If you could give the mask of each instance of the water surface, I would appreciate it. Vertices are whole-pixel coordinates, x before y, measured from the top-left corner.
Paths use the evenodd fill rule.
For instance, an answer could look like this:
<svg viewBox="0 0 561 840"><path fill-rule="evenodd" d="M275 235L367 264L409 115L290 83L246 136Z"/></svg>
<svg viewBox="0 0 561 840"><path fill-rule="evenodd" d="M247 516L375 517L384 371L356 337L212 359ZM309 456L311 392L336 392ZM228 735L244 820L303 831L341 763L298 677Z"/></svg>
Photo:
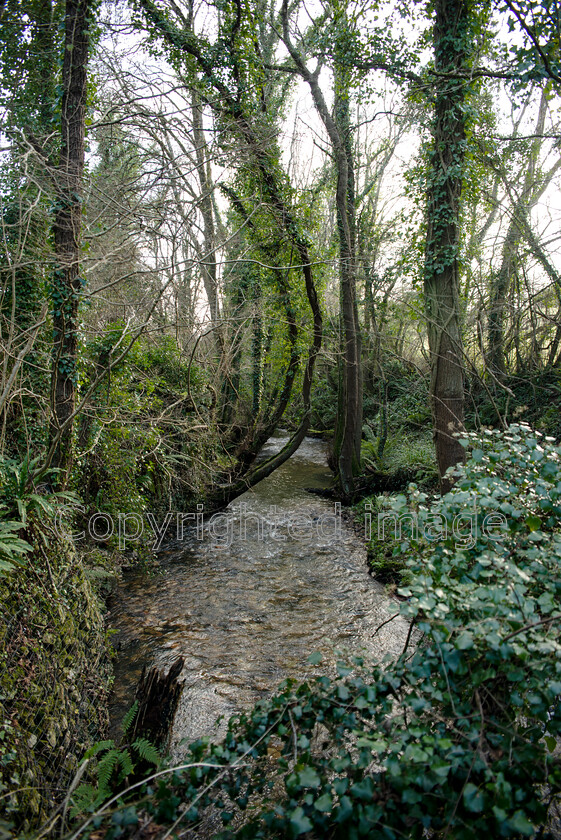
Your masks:
<svg viewBox="0 0 561 840"><path fill-rule="evenodd" d="M221 734L215 720L248 707L257 699L268 694L288 675L300 679L319 669L306 663L309 655L318 650L324 655L319 670L331 670L339 649L363 651L377 659L401 651L408 627L402 619L395 620L373 635L378 625L397 611L397 605L367 573L365 544L359 533L341 518L333 503L308 492L306 488L329 486L330 474L326 464L326 446L321 440L307 438L288 462L237 500L202 530L190 529L181 543L161 554L159 573L128 572L112 599L109 625L118 631L113 641L118 650L115 666L114 717L119 717L131 704L143 664L167 666L180 654L185 660L182 676L186 684L175 721L173 743L176 750L180 739ZM276 437L263 451L267 456L284 444L288 438Z"/></svg>

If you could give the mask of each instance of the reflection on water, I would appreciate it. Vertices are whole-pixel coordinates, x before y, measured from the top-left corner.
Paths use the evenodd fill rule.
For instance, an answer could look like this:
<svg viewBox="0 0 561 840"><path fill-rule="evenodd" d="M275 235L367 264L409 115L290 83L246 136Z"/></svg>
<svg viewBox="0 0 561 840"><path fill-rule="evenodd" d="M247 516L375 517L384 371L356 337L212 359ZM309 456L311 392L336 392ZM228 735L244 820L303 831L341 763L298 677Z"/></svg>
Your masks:
<svg viewBox="0 0 561 840"><path fill-rule="evenodd" d="M257 486L239 498L197 537L194 529L178 547L161 554L161 572L151 576L139 571L128 573L111 600L110 625L118 631L113 640L119 652L115 665L114 718L119 717L132 703L134 689L143 665L167 665L179 655L185 658L184 672L185 686L174 727L174 742L217 733L216 719L250 706L256 699L268 693L286 676L301 678L314 670L306 661L311 652L320 650L324 655L321 667L328 670L338 648L364 649L377 658L402 649L407 627L401 619L392 622L373 637L374 628L396 611L396 605L367 574L364 545L357 533L344 523L332 503L307 492L305 488L326 486L331 478L325 462L325 443L308 437L290 460ZM270 443L264 454L270 454L287 441L279 437Z"/></svg>

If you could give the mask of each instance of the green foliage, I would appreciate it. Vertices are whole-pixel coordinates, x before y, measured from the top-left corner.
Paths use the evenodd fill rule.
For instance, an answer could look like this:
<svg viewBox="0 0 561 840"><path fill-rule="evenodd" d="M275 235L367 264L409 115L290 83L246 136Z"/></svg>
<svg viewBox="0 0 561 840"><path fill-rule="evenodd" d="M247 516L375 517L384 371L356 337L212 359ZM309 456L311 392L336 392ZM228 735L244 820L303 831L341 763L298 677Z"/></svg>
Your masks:
<svg viewBox="0 0 561 840"><path fill-rule="evenodd" d="M62 491L52 492L49 485L45 482L42 486L44 493L34 492L34 476L39 470L42 464L41 456L31 460L26 455L21 462L6 458L0 459L0 498L12 513L19 516L23 528L27 527L29 515L37 517L45 516L49 518L54 517L58 505L65 502L77 503L80 499L73 493ZM59 471L55 469L50 469L45 479L54 479Z"/></svg>
<svg viewBox="0 0 561 840"><path fill-rule="evenodd" d="M128 784L139 764L145 771L147 767L159 768L162 762L162 757L156 747L147 738L137 738L128 743L117 744L113 739L96 742L85 754L83 761L90 764L89 772L95 774L95 781L79 785L72 795L72 816L95 811L105 800ZM127 737L138 711L139 705L137 700L125 716L121 725L122 741ZM90 763L95 759L93 770Z"/></svg>
<svg viewBox="0 0 561 840"><path fill-rule="evenodd" d="M124 797L119 811L130 815L141 807L160 825L195 822L212 803L221 812L226 837L424 838L428 832L468 840L480 834L521 839L545 824L549 801L561 792L561 767L553 752L561 730L561 648L557 624L561 621L561 449L526 426L513 426L505 433L466 436L465 444L472 448L469 461L459 469L454 489L442 498L431 499L416 490L388 502L397 515L416 512L421 535L406 532L398 543L411 575L401 614L413 622L422 637L396 660L376 667L359 657L340 662L337 677L320 676L298 686L289 680L274 697L230 721L227 736L217 745L202 740L190 745L184 771L171 771L142 792L142 806ZM126 836L116 814L106 820L108 838ZM436 521L447 524L447 533L437 542L433 537ZM473 521L473 540L466 540L465 521ZM486 516L504 514L504 528ZM456 518L473 516L473 520L465 520L463 528ZM268 756L272 751L280 756L272 763ZM236 828L227 827L240 814Z"/></svg>
<svg viewBox="0 0 561 840"><path fill-rule="evenodd" d="M467 421L473 428L482 425L500 427L501 421L528 423L543 433L559 437L561 433L561 416L557 408L561 387L561 377L558 369L549 369L542 371L530 371L508 376L504 381L505 388L496 389L491 401L488 392L476 384L473 390L471 403L467 407Z"/></svg>
<svg viewBox="0 0 561 840"><path fill-rule="evenodd" d="M394 589L397 584L403 584L410 579L405 558L398 544L389 540L378 538L378 516L384 511L388 501L387 496L380 495L366 498L362 500L353 507L353 514L355 519L364 529L366 541L368 567L372 575L381 583L388 584Z"/></svg>
<svg viewBox="0 0 561 840"><path fill-rule="evenodd" d="M23 523L5 519L6 507L0 504L0 577L6 573L12 571L15 565L22 565L25 561L26 554L31 551L31 547L28 542L22 539L19 535L23 527Z"/></svg>
<svg viewBox="0 0 561 840"><path fill-rule="evenodd" d="M80 446L73 483L80 491L87 511L104 511L113 515L123 512L123 500L126 500L126 513L143 513L148 507L169 506L171 485L180 487L186 496L194 495L203 483L192 455L198 454L202 460L206 449L212 450L214 439L208 431L201 445L190 433L195 398L202 413L205 409L202 392L206 383L200 369L182 356L176 341L168 335L155 341L138 341L123 362L112 367L111 376L103 379L95 392L92 405L81 419L78 435ZM123 325L111 323L103 335L85 347L81 388L86 390L122 347ZM190 487L184 488L188 471Z"/></svg>
<svg viewBox="0 0 561 840"><path fill-rule="evenodd" d="M32 549L26 531L33 522L35 535L39 535L44 546L49 545L45 529L41 527L41 521L50 522L54 518L58 504L65 502L78 502L77 497L73 494L65 492L49 492L45 484L45 493L35 492L33 488L33 476L42 463L40 458L30 460L27 456L21 461L5 458L0 459L0 575L10 571L17 565L21 566Z"/></svg>
<svg viewBox="0 0 561 840"><path fill-rule="evenodd" d="M428 489L438 484L438 475L435 461L433 440L429 430L423 433L413 433L401 428L395 429L393 423L385 445L382 460L378 455L378 440L367 425L364 429L366 440L362 444L362 458L367 474L373 472L378 482L380 490L393 489L402 489L412 481Z"/></svg>
<svg viewBox="0 0 561 840"><path fill-rule="evenodd" d="M537 4L532 3L527 0L517 0L517 2L500 3L499 7L506 13L509 32L516 33L509 46L510 58L516 68L515 85L520 88L526 87L530 81L536 80L553 79L558 83L561 76L561 67L559 49L559 28L558 11L555 3L550 0Z"/></svg>
<svg viewBox="0 0 561 840"><path fill-rule="evenodd" d="M329 369L325 370L318 369L317 373L315 386L312 392L311 403L312 418L311 424L314 429L325 430L334 429L336 418L336 392L337 383L333 379L333 374Z"/></svg>

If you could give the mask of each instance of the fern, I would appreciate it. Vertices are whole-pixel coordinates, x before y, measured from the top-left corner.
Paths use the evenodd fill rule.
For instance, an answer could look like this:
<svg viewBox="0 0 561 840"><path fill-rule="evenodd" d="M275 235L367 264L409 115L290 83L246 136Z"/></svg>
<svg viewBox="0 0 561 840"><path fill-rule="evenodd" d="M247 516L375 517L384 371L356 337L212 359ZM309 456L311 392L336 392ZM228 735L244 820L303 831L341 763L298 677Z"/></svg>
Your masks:
<svg viewBox="0 0 561 840"><path fill-rule="evenodd" d="M114 793L120 789L127 778L134 773L136 760L147 762L157 768L161 766L162 758L157 748L147 738L138 738L128 745L117 747L114 740L106 740L95 743L85 754L84 759L95 759L94 765L97 782L81 784L73 793L71 815L75 816L96 809ZM123 738L131 726L139 709L139 704L136 700L125 716L122 723Z"/></svg>
<svg viewBox="0 0 561 840"><path fill-rule="evenodd" d="M15 565L23 565L24 561L24 555L32 549L31 545L27 542L19 537L19 532L23 526L23 522L18 522L4 519L6 509L4 505L0 505L0 577L3 573L12 571Z"/></svg>
<svg viewBox="0 0 561 840"><path fill-rule="evenodd" d="M121 767L121 770L118 777L118 783L123 782L126 777L132 774L134 766L129 750L125 748L119 752L118 761Z"/></svg>
<svg viewBox="0 0 561 840"><path fill-rule="evenodd" d="M122 722L121 727L123 738L126 736L135 718L139 708L139 704L136 699L133 704L129 710L124 717Z"/></svg>
<svg viewBox="0 0 561 840"><path fill-rule="evenodd" d="M85 759L89 759L97 755L102 751L110 749L115 748L115 742L112 740L106 740L97 742L91 747L87 750L84 756Z"/></svg>
<svg viewBox="0 0 561 840"><path fill-rule="evenodd" d="M119 760L120 751L115 748L108 751L99 762L97 767L98 785L100 794L109 795L111 790L109 784L114 770Z"/></svg>
<svg viewBox="0 0 561 840"><path fill-rule="evenodd" d="M159 767L161 760L161 756L159 751L151 742L143 738L135 740L131 746L136 752L140 758L152 764L156 767Z"/></svg>
<svg viewBox="0 0 561 840"><path fill-rule="evenodd" d="M87 783L83 783L76 788L72 794L72 806L70 809L70 816L73 818L85 812L93 810L99 797L98 790L92 785Z"/></svg>

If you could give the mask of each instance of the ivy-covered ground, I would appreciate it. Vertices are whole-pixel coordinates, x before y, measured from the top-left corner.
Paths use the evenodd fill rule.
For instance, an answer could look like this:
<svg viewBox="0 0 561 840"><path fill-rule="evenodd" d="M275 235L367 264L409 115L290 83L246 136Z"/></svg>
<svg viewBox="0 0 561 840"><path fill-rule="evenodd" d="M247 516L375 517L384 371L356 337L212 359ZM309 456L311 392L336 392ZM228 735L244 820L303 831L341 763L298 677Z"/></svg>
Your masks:
<svg viewBox="0 0 561 840"><path fill-rule="evenodd" d="M470 458L460 469L454 490L437 500L415 489L388 502L397 516L415 515L418 533L404 525L399 546L409 577L401 610L421 636L419 645L408 644L398 660L376 667L360 658L341 663L337 678L322 676L302 684L285 683L275 696L229 722L227 738L215 745L202 740L186 748L184 765L177 769L158 761L154 775L146 779L124 778L118 763L100 802L98 784L86 783L71 795L75 823L71 837L188 837L213 814L221 817L224 838L306 837L329 838L449 838L549 836L547 826L561 789L561 769L556 749L561 723L561 647L558 634L561 617L561 533L561 447L521 424L506 431L465 436Z"/></svg>

